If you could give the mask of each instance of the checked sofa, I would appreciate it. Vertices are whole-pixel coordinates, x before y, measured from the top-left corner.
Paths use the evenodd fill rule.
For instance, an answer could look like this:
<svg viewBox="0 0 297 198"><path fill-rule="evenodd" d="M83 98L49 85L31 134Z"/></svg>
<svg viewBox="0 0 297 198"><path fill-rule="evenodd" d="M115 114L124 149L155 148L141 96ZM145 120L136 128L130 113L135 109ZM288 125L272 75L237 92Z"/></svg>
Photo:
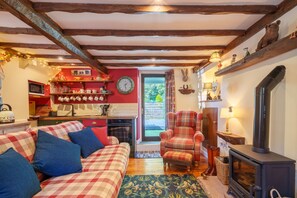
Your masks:
<svg viewBox="0 0 297 198"><path fill-rule="evenodd" d="M192 154L194 162L195 162L196 166L200 160L200 145L203 140L204 142L204 136L201 132L201 123L202 115L197 113L193 111L180 111L176 113L170 112L167 115L167 124L168 129L165 131L160 133L161 142L160 143L160 153L162 157L168 151L172 151L183 152Z"/></svg>
<svg viewBox="0 0 297 198"><path fill-rule="evenodd" d="M41 191L34 196L35 198L56 197L81 197L114 198L118 196L119 190L125 174L128 164L130 149L129 143L119 143L118 139L108 135L109 145L93 153L85 159L81 158L82 168L82 172L55 177L51 177L44 180L44 174L37 172L38 177L41 182ZM64 140L70 141L68 133L82 130L84 128L83 124L78 121L69 121L62 124L39 127L14 133L10 133L5 135L0 135L0 154L4 152L11 147L30 162L32 162L36 146L37 130L39 129Z"/></svg>

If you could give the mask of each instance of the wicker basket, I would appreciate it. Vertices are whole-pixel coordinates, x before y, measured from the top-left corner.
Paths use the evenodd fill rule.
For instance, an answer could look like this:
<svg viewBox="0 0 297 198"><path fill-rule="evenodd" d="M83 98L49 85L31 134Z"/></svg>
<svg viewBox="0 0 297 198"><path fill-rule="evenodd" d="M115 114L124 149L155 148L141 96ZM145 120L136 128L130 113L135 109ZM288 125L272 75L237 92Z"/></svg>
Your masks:
<svg viewBox="0 0 297 198"><path fill-rule="evenodd" d="M217 176L222 183L222 184L227 185L228 185L229 181L229 177L228 179L229 173L229 165L228 163L224 163L221 161L216 157L215 156L215 161L217 172Z"/></svg>

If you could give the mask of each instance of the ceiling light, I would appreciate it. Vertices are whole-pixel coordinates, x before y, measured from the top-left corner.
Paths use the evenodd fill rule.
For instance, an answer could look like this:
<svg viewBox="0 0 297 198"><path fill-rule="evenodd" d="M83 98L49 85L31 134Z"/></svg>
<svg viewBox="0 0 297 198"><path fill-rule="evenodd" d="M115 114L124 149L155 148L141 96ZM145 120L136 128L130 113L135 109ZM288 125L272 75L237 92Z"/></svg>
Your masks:
<svg viewBox="0 0 297 198"><path fill-rule="evenodd" d="M62 60L61 61L65 59L61 56L60 57L59 55L58 60Z"/></svg>
<svg viewBox="0 0 297 198"><path fill-rule="evenodd" d="M209 60L211 62L217 62L221 61L220 53L218 51L214 51L216 52L213 52Z"/></svg>

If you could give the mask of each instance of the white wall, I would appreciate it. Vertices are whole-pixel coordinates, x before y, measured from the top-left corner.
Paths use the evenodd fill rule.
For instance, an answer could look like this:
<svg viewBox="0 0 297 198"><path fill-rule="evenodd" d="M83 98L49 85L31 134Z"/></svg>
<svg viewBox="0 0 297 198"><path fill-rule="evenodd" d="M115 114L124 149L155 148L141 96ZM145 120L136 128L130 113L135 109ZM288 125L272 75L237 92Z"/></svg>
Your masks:
<svg viewBox="0 0 297 198"><path fill-rule="evenodd" d="M183 82L182 77L183 77L182 74L181 69L174 69L175 81L176 104L176 111L185 110L190 110L198 112L198 95L197 97L198 90L197 86L198 82L197 74L192 72L192 68L188 68L188 76L189 78L187 82ZM195 92L187 95L185 95L182 94L177 90L183 87L183 85L189 85L189 88L191 88L195 90Z"/></svg>
<svg viewBox="0 0 297 198"><path fill-rule="evenodd" d="M23 69L19 67L19 62L17 58L13 58L12 60L3 66L3 69L5 74L5 78L2 83L2 92L3 102L11 105L13 111L15 115L15 119L19 121L23 121L29 119L29 109L28 86L28 80L31 80L43 83L47 83L49 78L49 69L46 67L28 66L27 68Z"/></svg>
<svg viewBox="0 0 297 198"><path fill-rule="evenodd" d="M252 144L253 132L254 107L255 93L255 88L266 75L278 65L284 65L286 69L285 79L279 83L272 93L271 102L270 147L273 152L275 152L293 159L297 160L297 110L297 104L296 100L297 96L297 49L291 51L255 65L249 68L240 71L225 75L219 78L222 84L222 97L223 101L218 104L206 104L206 106L211 106L224 107L233 106L235 111L236 118L231 118L229 125L231 132L244 136L248 144ZM223 58L223 65L228 66L231 60L232 54L237 54L238 59L242 58L244 54L242 48L249 47L251 54L255 51L258 42L264 34L263 30L238 47L227 54ZM280 18L281 22L280 27L280 38L287 36L296 29L297 21L297 8L294 9ZM225 120L219 119L218 130L224 130L225 126ZM209 76L213 75L213 69L209 69L204 76Z"/></svg>

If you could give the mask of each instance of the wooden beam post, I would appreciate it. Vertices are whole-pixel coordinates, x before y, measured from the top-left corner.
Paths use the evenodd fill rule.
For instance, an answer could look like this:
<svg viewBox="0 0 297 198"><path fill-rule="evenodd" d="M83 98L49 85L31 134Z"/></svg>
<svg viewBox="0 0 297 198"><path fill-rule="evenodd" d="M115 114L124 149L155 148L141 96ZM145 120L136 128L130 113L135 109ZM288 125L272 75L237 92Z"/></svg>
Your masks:
<svg viewBox="0 0 297 198"><path fill-rule="evenodd" d="M17 0L19 1L11 0L1 0L0 4L4 9L8 11L21 20L36 30L62 48L81 61L85 64L100 71L100 72L107 73L107 69L103 66L101 66L99 62L92 57L89 53L81 49L78 43L73 40L73 39L68 37L63 34L61 29L56 25L48 18L46 16L42 15L32 8L31 2L24 0Z"/></svg>

